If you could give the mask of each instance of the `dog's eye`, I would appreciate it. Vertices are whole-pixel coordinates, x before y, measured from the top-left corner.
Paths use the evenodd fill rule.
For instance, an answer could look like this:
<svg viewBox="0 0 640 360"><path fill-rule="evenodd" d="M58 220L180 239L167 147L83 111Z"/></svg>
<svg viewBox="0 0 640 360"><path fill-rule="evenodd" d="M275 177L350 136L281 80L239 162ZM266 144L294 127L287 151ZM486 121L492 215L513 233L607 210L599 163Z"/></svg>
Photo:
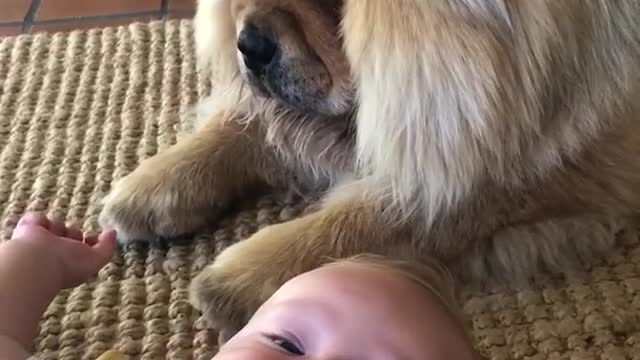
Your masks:
<svg viewBox="0 0 640 360"><path fill-rule="evenodd" d="M269 340L271 342L275 345L280 349L291 355L298 356L305 356L304 350L302 350L300 346L296 344L296 341L290 340L283 336L272 334L266 336Z"/></svg>

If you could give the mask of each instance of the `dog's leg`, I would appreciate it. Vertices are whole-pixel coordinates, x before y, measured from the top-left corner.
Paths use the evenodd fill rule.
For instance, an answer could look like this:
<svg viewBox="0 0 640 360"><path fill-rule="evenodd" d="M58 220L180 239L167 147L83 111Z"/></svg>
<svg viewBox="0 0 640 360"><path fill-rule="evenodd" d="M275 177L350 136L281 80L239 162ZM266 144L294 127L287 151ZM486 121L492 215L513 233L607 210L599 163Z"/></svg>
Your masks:
<svg viewBox="0 0 640 360"><path fill-rule="evenodd" d="M461 282L508 285L529 284L531 277L543 272L549 274L564 272L573 267L588 266L591 260L606 253L613 246L615 234L628 224L627 220L612 216L585 215L561 219L552 219L533 224L510 227L488 235L469 217L467 222L456 218L455 223L448 223L426 232L416 232L417 224L412 222L390 223L379 202L358 193L330 203L317 212L292 221L265 228L246 240L229 247L193 280L191 290L191 301L212 325L220 330L223 341L239 330L266 299L285 282L328 261L363 253L383 254L390 257L437 260L448 266Z"/></svg>
<svg viewBox="0 0 640 360"><path fill-rule="evenodd" d="M243 327L260 305L265 301L284 283L300 274L311 270L329 261L362 253L384 254L392 256L401 256L404 247L411 243L407 238L411 236L401 228L385 223L381 207L377 207L374 200L368 199L363 195L351 193L337 201L327 203L318 211L291 221L266 227L247 239L229 247L219 255L215 261L201 272L193 281L191 287L191 300L193 305L201 311L211 326L221 330L222 342Z"/></svg>
<svg viewBox="0 0 640 360"><path fill-rule="evenodd" d="M234 120L224 120L220 117L212 120L173 147L142 162L136 170L116 183L111 192L104 200L100 221L102 226L115 229L122 244L134 240L146 241L161 238L172 238L192 232L211 220L237 196L254 186L264 183L271 184L284 180L284 172L277 162L275 152L265 145L259 124L255 122L244 124Z"/></svg>

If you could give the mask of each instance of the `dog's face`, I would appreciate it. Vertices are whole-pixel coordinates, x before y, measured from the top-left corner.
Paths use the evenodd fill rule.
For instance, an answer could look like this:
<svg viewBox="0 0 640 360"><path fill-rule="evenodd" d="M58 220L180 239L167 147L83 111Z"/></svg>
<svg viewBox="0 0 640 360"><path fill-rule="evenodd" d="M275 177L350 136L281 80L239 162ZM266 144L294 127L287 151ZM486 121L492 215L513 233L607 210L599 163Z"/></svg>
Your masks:
<svg viewBox="0 0 640 360"><path fill-rule="evenodd" d="M339 115L348 112L352 107L353 93L351 86L349 67L340 42L339 31L341 0L232 0L230 8L236 31L237 62L243 79L251 88L255 95L279 100L287 106L301 112L329 115Z"/></svg>

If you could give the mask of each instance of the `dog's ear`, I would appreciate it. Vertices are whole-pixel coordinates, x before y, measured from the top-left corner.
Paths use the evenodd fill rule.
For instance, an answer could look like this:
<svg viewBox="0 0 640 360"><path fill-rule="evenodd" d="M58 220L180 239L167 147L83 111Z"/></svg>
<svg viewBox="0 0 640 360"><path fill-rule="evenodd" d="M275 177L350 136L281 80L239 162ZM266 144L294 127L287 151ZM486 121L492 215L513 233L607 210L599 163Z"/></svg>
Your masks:
<svg viewBox="0 0 640 360"><path fill-rule="evenodd" d="M194 19L194 31L196 50L197 62L199 70L203 74L214 77L216 82L225 84L233 82L238 70L236 58L236 37L234 21L232 17L230 0L198 0L197 10Z"/></svg>
<svg viewBox="0 0 640 360"><path fill-rule="evenodd" d="M496 143L504 140L495 133L503 132L502 124L491 123L501 120L509 106L511 82L501 80L514 78L511 65L505 64L509 60L499 40L489 27L473 26L465 20L456 19L450 9L440 1L420 1L416 0L394 1L347 0L343 10L342 33L346 54L350 63L359 96L358 131L358 158L365 171L388 185L401 210L424 209L430 218L465 196L484 171L488 143ZM497 154L506 153L499 149L498 143Z"/></svg>

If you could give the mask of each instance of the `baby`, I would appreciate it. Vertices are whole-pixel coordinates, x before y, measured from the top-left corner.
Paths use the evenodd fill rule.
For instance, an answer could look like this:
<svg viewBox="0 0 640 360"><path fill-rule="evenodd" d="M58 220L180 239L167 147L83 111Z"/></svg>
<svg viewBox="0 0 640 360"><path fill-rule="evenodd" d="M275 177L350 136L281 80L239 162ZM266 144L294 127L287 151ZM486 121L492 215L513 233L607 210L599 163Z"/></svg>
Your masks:
<svg viewBox="0 0 640 360"><path fill-rule="evenodd" d="M447 292L448 285L438 268L411 262L392 261L379 256L364 255L349 259L336 261L318 269L302 274L283 285L256 313L245 327L222 347L213 360L259 359L272 360L299 357L306 359L425 360L457 360L478 358L458 311L450 305L455 303L452 294Z"/></svg>
<svg viewBox="0 0 640 360"><path fill-rule="evenodd" d="M0 352L3 360L24 360L29 358L28 350L37 332L38 324L45 310L60 290L77 286L86 281L110 261L115 249L115 234L112 230L101 233L98 238L85 238L79 230L52 221L40 214L30 213L21 218L14 231L11 240L0 244Z"/></svg>
<svg viewBox="0 0 640 360"><path fill-rule="evenodd" d="M378 256L362 255L357 257L335 261L318 269L302 274L283 285L254 315L245 327L221 347L214 360L273 360L294 358L311 359L416 360L479 359L459 313L453 305L455 301L443 274L437 267L411 262L392 261ZM48 304L59 290L77 285L88 279L110 260L114 250L115 234L106 230L96 239L84 239L80 232L51 221L40 214L28 214L20 220L10 241L0 246L0 320L0 352L8 359L28 359L27 348L36 334L38 322Z"/></svg>

